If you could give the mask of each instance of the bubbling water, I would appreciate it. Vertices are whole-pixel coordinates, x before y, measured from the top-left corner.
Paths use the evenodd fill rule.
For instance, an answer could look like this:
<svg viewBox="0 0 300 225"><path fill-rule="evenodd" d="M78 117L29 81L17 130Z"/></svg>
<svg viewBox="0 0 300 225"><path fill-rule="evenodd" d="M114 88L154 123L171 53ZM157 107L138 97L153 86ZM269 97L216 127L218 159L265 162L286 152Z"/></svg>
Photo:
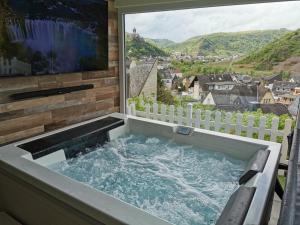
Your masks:
<svg viewBox="0 0 300 225"><path fill-rule="evenodd" d="M246 166L246 162L232 158L224 154L184 145L179 145L168 139L135 135L130 134L121 137L95 149L91 149L90 153L49 166L50 169L97 189L142 209L173 224L184 225L214 225L230 196L238 187L238 179Z"/></svg>

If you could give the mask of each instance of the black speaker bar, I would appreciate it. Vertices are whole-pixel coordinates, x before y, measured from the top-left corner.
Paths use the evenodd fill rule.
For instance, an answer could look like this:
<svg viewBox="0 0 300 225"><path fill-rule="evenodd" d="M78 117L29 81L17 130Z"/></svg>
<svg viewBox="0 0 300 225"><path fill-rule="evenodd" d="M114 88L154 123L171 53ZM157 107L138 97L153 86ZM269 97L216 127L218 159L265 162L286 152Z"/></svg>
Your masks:
<svg viewBox="0 0 300 225"><path fill-rule="evenodd" d="M33 98L42 97L46 97L56 95L64 94L78 91L91 89L95 88L93 84L85 84L87 85L74 86L68 87L58 88L43 90L34 91L19 93L14 94L10 95L10 98L14 100L23 100Z"/></svg>

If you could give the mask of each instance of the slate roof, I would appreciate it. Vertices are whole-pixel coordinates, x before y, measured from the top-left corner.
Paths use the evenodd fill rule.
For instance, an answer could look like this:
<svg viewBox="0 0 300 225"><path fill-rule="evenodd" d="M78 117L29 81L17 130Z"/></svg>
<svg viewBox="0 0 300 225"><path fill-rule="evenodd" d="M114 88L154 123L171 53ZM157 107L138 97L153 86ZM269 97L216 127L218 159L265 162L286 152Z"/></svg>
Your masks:
<svg viewBox="0 0 300 225"><path fill-rule="evenodd" d="M257 98L253 97L249 97L233 95L222 96L218 95L214 95L213 98L216 104L216 108L226 111L238 111L243 112L247 110L250 110L252 105L251 102L255 102Z"/></svg>
<svg viewBox="0 0 300 225"><path fill-rule="evenodd" d="M212 75L208 75L208 80L209 78L210 82L220 82L229 81L233 81L233 80L230 74L210 74Z"/></svg>
<svg viewBox="0 0 300 225"><path fill-rule="evenodd" d="M253 86L245 85L237 85L231 90L215 90L211 91L211 93L217 108L228 111L244 111L250 108L250 103L258 101L257 100L257 93L256 91L257 87L252 85Z"/></svg>
<svg viewBox="0 0 300 225"><path fill-rule="evenodd" d="M244 96L249 96L256 97L257 95L257 86L255 85L250 85L238 84L234 86L233 89L229 90L213 90L212 93L213 94L233 95Z"/></svg>
<svg viewBox="0 0 300 225"><path fill-rule="evenodd" d="M221 82L209 82L205 84L212 85L216 85L214 84L222 85L226 85L237 84L235 82L231 81L225 81Z"/></svg>
<svg viewBox="0 0 300 225"><path fill-rule="evenodd" d="M263 77L262 79L265 81L268 81L270 83L277 81L282 81L282 75L280 74L274 74L272 75Z"/></svg>
<svg viewBox="0 0 300 225"><path fill-rule="evenodd" d="M214 100L215 104L219 106L221 105L225 106L223 105L229 105L233 104L236 99L238 96L239 95L227 94L221 94L211 93Z"/></svg>
<svg viewBox="0 0 300 225"><path fill-rule="evenodd" d="M292 82L286 81L275 81L273 85L273 87L287 87L292 88L296 86L296 84Z"/></svg>
<svg viewBox="0 0 300 225"><path fill-rule="evenodd" d="M155 60L147 61L139 61L135 67L131 68L128 70L129 76L129 97L133 97L138 96L143 88L146 81L153 67L156 62Z"/></svg>
<svg viewBox="0 0 300 225"><path fill-rule="evenodd" d="M297 85L296 83L285 81L276 81L273 83L272 92L276 95L281 95L279 94L289 93L290 91L290 90L294 89Z"/></svg>
<svg viewBox="0 0 300 225"><path fill-rule="evenodd" d="M281 114L286 114L290 115L288 108L285 105L278 103L274 104L261 104L260 107L263 113L272 113L278 116L283 115Z"/></svg>

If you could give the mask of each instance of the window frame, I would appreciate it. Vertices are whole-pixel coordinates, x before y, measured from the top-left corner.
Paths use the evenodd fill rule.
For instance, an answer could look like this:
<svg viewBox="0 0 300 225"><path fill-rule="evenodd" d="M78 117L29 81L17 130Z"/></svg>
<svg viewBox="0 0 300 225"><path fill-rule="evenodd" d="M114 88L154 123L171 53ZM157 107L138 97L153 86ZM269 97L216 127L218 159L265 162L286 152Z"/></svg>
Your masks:
<svg viewBox="0 0 300 225"><path fill-rule="evenodd" d="M127 86L126 69L125 34L125 16L128 14L146 13L167 11L178 10L190 9L205 8L214 7L229 6L251 4L265 3L290 2L286 0L201 0L203 1L195 0L160 0L156 1L142 0L116 0L115 5L118 11L118 27L119 49L119 78L120 100L120 113L126 113L127 111L126 107L128 84ZM292 1L300 1L298 0L289 0Z"/></svg>

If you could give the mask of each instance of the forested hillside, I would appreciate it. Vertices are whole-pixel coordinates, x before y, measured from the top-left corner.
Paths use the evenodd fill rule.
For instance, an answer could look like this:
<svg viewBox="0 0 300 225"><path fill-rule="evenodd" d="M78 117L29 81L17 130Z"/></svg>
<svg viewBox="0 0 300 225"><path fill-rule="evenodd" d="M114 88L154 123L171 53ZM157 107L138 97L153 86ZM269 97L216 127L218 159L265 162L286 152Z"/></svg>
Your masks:
<svg viewBox="0 0 300 225"><path fill-rule="evenodd" d="M272 42L268 44L260 50L252 53L238 63L243 64L250 64L257 69L262 70L271 70L275 65L286 60L291 57L300 56L300 29L296 30L297 31L290 32L283 36L279 39Z"/></svg>
<svg viewBox="0 0 300 225"><path fill-rule="evenodd" d="M176 43L172 41L167 39L155 39L145 38L145 41L149 42L151 44L155 45L160 48L164 49L169 47L175 44Z"/></svg>
<svg viewBox="0 0 300 225"><path fill-rule="evenodd" d="M258 50L267 44L281 37L289 32L288 30L284 29L278 30L251 31L228 33L217 33L206 35L194 37L183 42L182 43L170 45L168 48L173 51L177 51L189 54L190 55L217 56L222 57L226 57L234 55L245 55L253 51Z"/></svg>

